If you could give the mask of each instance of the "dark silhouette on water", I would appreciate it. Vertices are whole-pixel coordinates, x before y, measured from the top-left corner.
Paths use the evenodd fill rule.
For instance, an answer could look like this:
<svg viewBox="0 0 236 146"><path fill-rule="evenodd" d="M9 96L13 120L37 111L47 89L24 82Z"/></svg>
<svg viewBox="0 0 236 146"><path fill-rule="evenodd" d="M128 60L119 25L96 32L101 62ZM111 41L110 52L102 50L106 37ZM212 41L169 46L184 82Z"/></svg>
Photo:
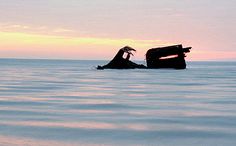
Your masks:
<svg viewBox="0 0 236 146"><path fill-rule="evenodd" d="M113 59L106 65L102 66L98 66L97 69L128 69L143 68L147 68L143 65L137 64L129 60L131 55L133 55L132 52L132 51L136 51L136 50L128 46L124 46L126 47L121 48ZM125 59L124 56L124 55L126 55Z"/></svg>
<svg viewBox="0 0 236 146"><path fill-rule="evenodd" d="M141 64L137 64L129 60L131 55L133 55L131 51L136 51L136 50L128 46L126 46L120 49L114 58L107 64L103 66L98 66L97 69L126 69L145 68L151 69L158 68L170 68L181 69L185 69L186 67L185 57L187 56L184 54L190 52L191 47L185 48L182 47L182 45L174 45L172 46L162 47L149 49L146 54L147 67ZM125 53L126 55L125 59L124 57Z"/></svg>
<svg viewBox="0 0 236 146"><path fill-rule="evenodd" d="M189 53L191 48L192 47L183 48L182 45L174 45L172 46L163 47L157 48L153 48L148 50L146 54L146 60L148 69L149 68L170 68L181 69L185 69L186 67L185 57L186 57L185 53Z"/></svg>

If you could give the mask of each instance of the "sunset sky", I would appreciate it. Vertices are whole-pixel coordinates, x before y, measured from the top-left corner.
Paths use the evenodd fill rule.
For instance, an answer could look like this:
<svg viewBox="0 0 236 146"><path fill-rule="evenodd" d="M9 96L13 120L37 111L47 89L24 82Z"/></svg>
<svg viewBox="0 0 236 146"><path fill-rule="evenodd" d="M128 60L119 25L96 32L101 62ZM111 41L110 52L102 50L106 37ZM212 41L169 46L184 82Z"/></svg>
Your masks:
<svg viewBox="0 0 236 146"><path fill-rule="evenodd" d="M68 59L111 59L115 54L119 48L128 45L137 49L134 59L139 60L144 60L145 53L149 48L182 43L185 46L193 46L192 52L188 56L187 60L236 60L236 8L236 0L138 0L36 0L0 0L0 58L15 58Z"/></svg>

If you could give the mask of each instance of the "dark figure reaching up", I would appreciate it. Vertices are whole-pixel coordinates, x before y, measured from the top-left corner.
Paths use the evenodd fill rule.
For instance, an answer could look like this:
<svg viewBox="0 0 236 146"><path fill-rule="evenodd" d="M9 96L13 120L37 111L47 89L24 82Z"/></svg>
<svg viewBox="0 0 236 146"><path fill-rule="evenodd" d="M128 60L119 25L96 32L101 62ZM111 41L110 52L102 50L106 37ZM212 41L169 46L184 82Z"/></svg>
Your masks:
<svg viewBox="0 0 236 146"><path fill-rule="evenodd" d="M133 56L132 51L136 51L136 50L128 46L124 46L126 47L121 48L112 60L106 65L102 66L98 66L97 69L126 69L143 68L147 68L143 65L137 64L129 60L131 55ZM125 59L123 56L124 56L125 53L127 55Z"/></svg>

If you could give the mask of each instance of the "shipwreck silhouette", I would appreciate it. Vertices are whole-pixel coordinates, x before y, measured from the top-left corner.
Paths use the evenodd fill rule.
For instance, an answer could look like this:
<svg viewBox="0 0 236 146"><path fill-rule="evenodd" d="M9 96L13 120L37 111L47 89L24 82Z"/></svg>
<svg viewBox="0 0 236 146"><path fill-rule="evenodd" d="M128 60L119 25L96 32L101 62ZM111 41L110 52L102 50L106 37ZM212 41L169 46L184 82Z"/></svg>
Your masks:
<svg viewBox="0 0 236 146"><path fill-rule="evenodd" d="M183 48L183 46L181 45L175 45L171 46L161 47L149 49L146 54L146 60L147 66L141 64L137 64L131 61L130 60L130 56L133 55L132 51L136 51L136 50L128 46L126 46L120 49L114 58L107 64L103 66L98 66L97 69L133 69L137 68L152 69L165 68L184 69L186 68L186 64L185 60L186 54L184 53L189 53L191 48L192 47Z"/></svg>

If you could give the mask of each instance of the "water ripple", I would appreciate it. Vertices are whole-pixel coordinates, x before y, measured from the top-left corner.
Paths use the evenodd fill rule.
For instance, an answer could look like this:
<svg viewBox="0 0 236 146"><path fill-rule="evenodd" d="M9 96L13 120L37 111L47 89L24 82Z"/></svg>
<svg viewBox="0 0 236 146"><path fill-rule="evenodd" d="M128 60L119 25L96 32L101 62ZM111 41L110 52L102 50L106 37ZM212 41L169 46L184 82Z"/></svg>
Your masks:
<svg viewBox="0 0 236 146"><path fill-rule="evenodd" d="M15 145L110 145L147 145L170 146L186 146L191 145L195 146L204 145L211 146L220 145L235 146L236 128L235 88L236 86L236 63L200 62L190 62L188 70L106 70L98 71L90 67L105 63L102 61L61 61L39 60L8 60L0 59L1 66L0 79L0 145L6 146Z"/></svg>

